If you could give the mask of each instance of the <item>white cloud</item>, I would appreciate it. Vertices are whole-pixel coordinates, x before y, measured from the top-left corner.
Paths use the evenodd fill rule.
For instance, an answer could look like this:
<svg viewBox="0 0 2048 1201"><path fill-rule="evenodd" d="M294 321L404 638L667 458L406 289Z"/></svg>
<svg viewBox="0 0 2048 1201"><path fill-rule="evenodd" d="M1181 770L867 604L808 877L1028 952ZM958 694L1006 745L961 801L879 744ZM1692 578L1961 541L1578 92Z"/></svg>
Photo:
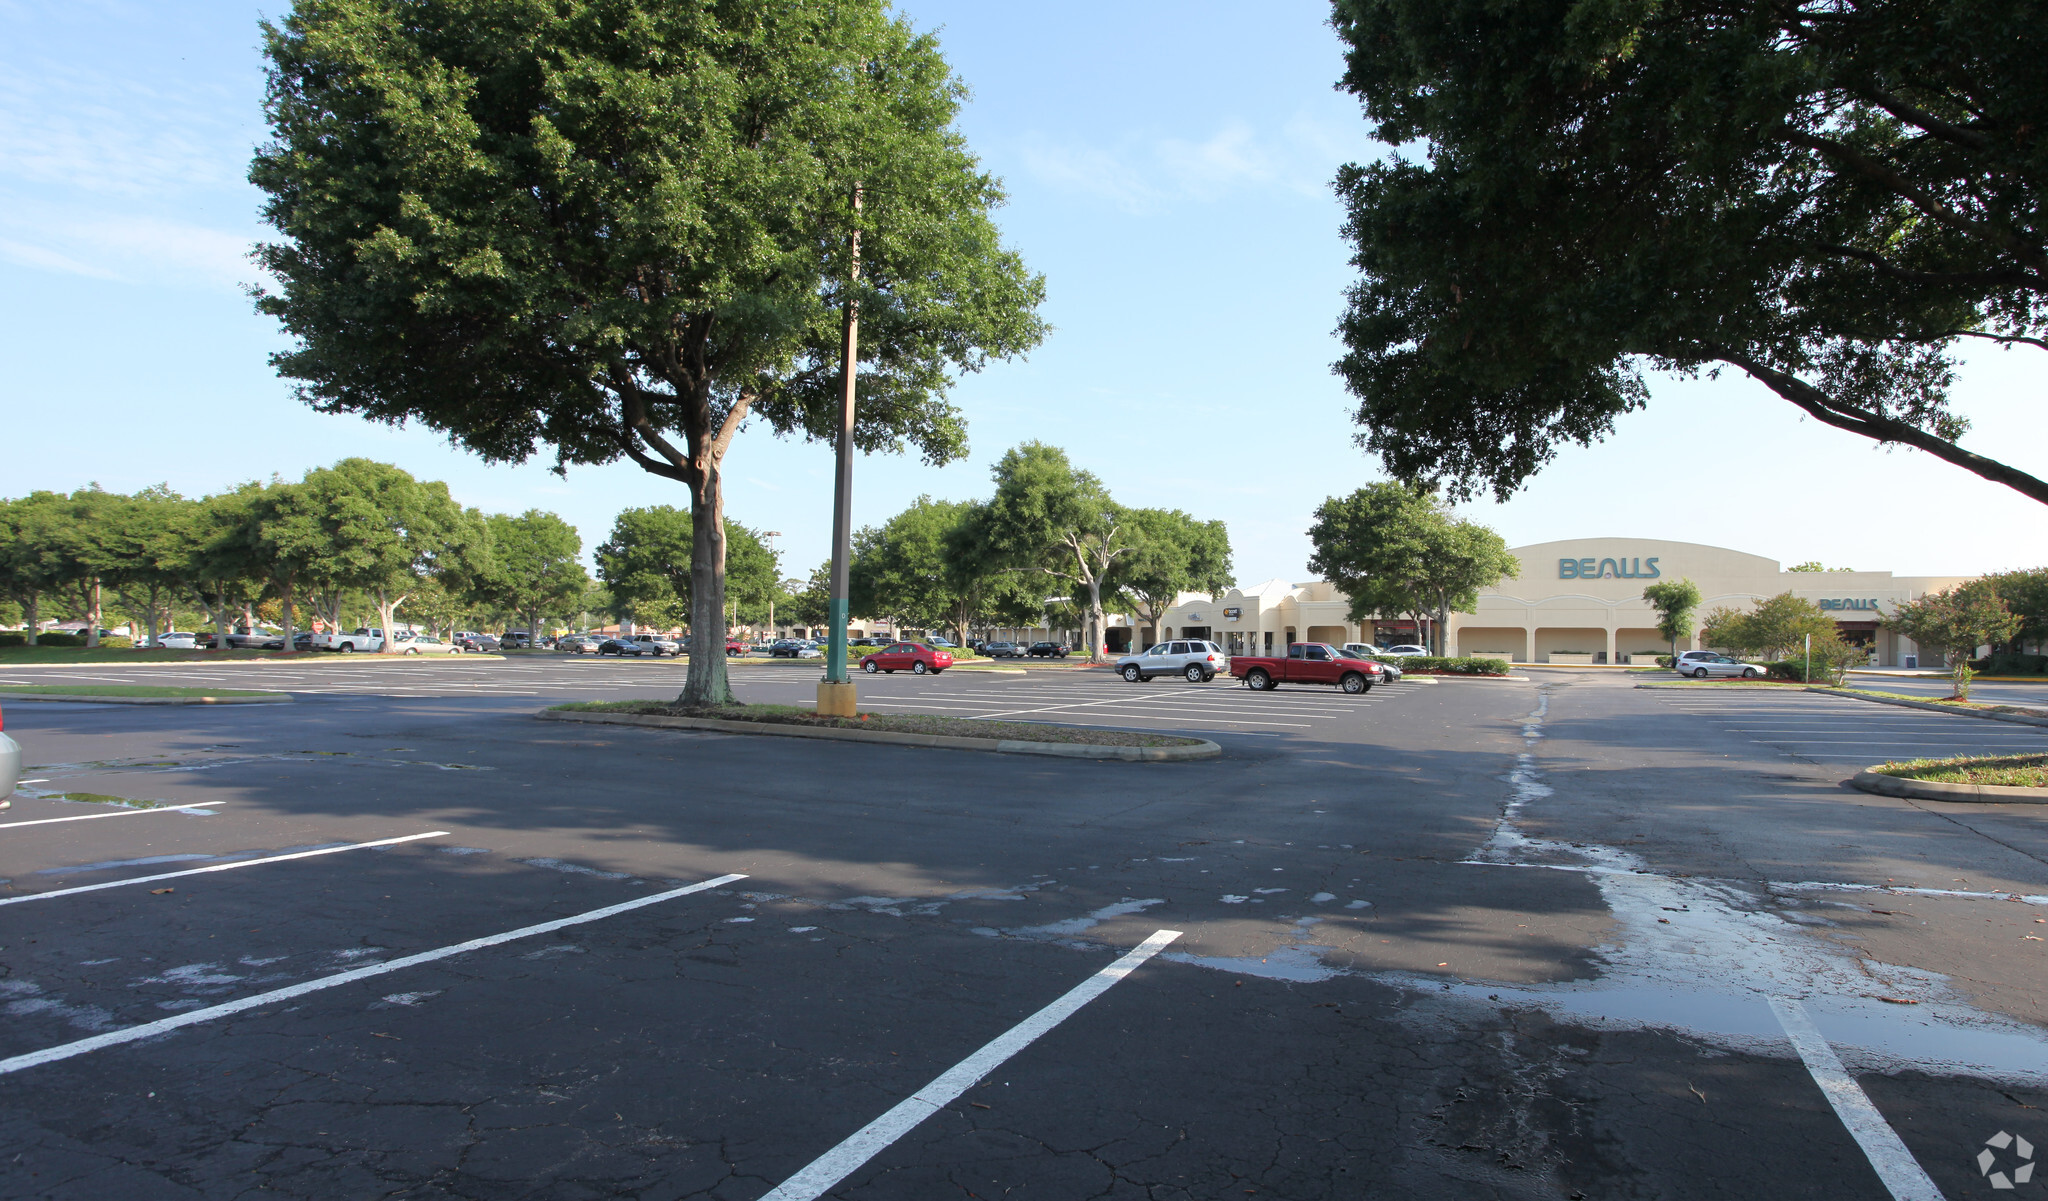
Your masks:
<svg viewBox="0 0 2048 1201"><path fill-rule="evenodd" d="M233 288L258 281L262 272L247 258L257 232L234 232L159 216L113 213L66 217L49 212L47 207L7 204L0 220L0 256L24 266L89 277L212 289Z"/></svg>
<svg viewBox="0 0 2048 1201"><path fill-rule="evenodd" d="M0 258L20 265L67 274L72 274L101 279L119 279L117 275L109 270L84 263L47 248L0 238Z"/></svg>
<svg viewBox="0 0 2048 1201"><path fill-rule="evenodd" d="M1149 213L1183 201L1206 202L1240 192L1276 189L1301 195L1324 196L1339 164L1373 156L1376 151L1361 120L1304 108L1273 129L1264 129L1243 118L1226 118L1204 136L1130 136L1113 146L1057 141L1040 133L1029 138L1020 151L1026 172L1058 190L1097 198L1129 213Z"/></svg>

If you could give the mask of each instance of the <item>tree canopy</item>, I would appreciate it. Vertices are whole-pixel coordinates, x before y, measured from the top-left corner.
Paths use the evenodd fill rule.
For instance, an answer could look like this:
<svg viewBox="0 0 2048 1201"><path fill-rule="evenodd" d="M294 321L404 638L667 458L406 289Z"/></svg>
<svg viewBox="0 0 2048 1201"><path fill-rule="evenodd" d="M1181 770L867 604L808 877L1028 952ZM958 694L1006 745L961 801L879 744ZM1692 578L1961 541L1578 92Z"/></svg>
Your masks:
<svg viewBox="0 0 2048 1201"><path fill-rule="evenodd" d="M1226 523L1220 520L1201 521L1180 510L1132 509L1123 511L1135 546L1116 574L1119 593L1139 620L1152 628L1156 639L1166 612L1183 592L1200 592L1214 596L1231 586L1233 572L1231 548Z"/></svg>
<svg viewBox="0 0 2048 1201"><path fill-rule="evenodd" d="M1012 449L991 469L996 488L987 506L986 536L992 552L1019 567L1066 582L1074 588L1073 601L1085 616L1090 659L1101 658L1107 621L1102 598L1114 594L1114 574L1136 549L1135 532L1124 510L1114 502L1105 486L1093 473L1075 468L1063 449L1033 440Z"/></svg>
<svg viewBox="0 0 2048 1201"><path fill-rule="evenodd" d="M1839 628L1831 617L1812 600L1799 597L1789 590L1756 602L1748 610L1721 606L1709 614L1701 627L1702 642L1739 655L1757 654L1777 660L1802 647L1809 636L1818 644L1839 640Z"/></svg>
<svg viewBox="0 0 2048 1201"><path fill-rule="evenodd" d="M724 631L723 457L745 423L824 440L835 434L842 312L856 302L862 320L855 443L864 451L915 449L934 464L965 453L964 423L945 395L956 374L1026 350L1042 338L1042 282L1001 244L990 213L1004 198L952 124L965 92L930 37L889 16L881 0L563 1L543 5L457 0L302 0L290 17L265 29L272 142L256 155L250 178L270 195L264 215L283 237L258 255L282 286L259 302L298 342L274 361L316 409L426 424L492 461L523 461L546 443L560 466L624 459L688 487L695 526L691 629L702 640ZM730 701L722 656L697 656L683 698L696 704ZM849 253L859 230L858 283Z"/></svg>
<svg viewBox="0 0 2048 1201"><path fill-rule="evenodd" d="M1671 643L1674 659L1680 651L1679 641L1690 638L1695 629L1695 613L1703 598L1698 587L1689 579L1660 581L1646 586L1641 596L1658 612L1658 632Z"/></svg>
<svg viewBox="0 0 2048 1201"><path fill-rule="evenodd" d="M2000 595L1995 578L1984 578L1949 588L1917 600L1897 604L1884 621L1886 627L1906 636L1927 652L1946 657L1952 672L1957 696L1967 700L1972 672L1969 662L1979 646L1996 646L2012 638L2022 625L2022 619L2014 615Z"/></svg>
<svg viewBox="0 0 2048 1201"><path fill-rule="evenodd" d="M481 588L521 619L527 632L537 636L544 633L543 620L549 613L572 617L591 581L580 560L583 542L575 528L554 513L531 509L517 516L494 514L484 520L489 534L489 561L482 573Z"/></svg>
<svg viewBox="0 0 2048 1201"><path fill-rule="evenodd" d="M2048 144L2038 128L2048 104L2048 31L2035 7L1987 0L1836 0L1806 5L1677 0L1596 4L1581 0L1335 0L1334 24L1348 47L1343 87L1359 96L1378 139L1400 150L1375 164L1346 166L1337 179L1359 272L1340 331L1348 349L1337 369L1359 401L1360 441L1402 479L1444 482L1455 497L1486 487L1505 497L1544 465L1561 442L1592 443L1647 399L1644 371L1743 370L1815 420L1885 443L1912 446L2048 504L2048 481L1959 446L1969 422L1950 405L1956 345L1963 339L2048 350Z"/></svg>
<svg viewBox="0 0 2048 1201"><path fill-rule="evenodd" d="M642 623L667 628L692 612L694 525L690 511L659 505L621 511L606 541L596 548L598 575L610 591L612 607L619 613ZM727 520L723 533L729 553L728 595L765 606L767 598L778 586L779 570L774 556L751 529ZM692 638L704 638L703 630L691 625ZM723 622L718 629L722 646Z"/></svg>
<svg viewBox="0 0 2048 1201"><path fill-rule="evenodd" d="M1487 527L1455 517L1432 492L1389 481L1371 484L1344 497L1329 498L1318 508L1309 535L1314 548L1308 565L1338 586L1350 599L1349 619L1361 623L1376 615L1399 614L1434 617L1439 651L1451 612L1475 609L1479 592L1517 575L1521 566L1498 534Z"/></svg>

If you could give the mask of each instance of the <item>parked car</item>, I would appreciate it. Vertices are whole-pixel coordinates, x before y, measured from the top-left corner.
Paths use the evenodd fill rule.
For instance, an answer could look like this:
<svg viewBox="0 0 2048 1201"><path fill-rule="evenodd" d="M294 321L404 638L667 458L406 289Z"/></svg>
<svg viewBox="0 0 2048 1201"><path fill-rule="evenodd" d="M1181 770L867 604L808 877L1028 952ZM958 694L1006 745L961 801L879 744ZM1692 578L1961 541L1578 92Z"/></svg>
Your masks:
<svg viewBox="0 0 2048 1201"><path fill-rule="evenodd" d="M532 649L534 640L527 631L509 630L499 636L500 648L505 649Z"/></svg>
<svg viewBox="0 0 2048 1201"><path fill-rule="evenodd" d="M771 657L808 658L821 657L822 653L815 642L802 639L783 639L775 641L770 650Z"/></svg>
<svg viewBox="0 0 2048 1201"><path fill-rule="evenodd" d="M1387 684L1399 681L1403 675L1402 670L1391 661L1376 658L1374 654L1362 653L1360 648L1367 644L1347 644L1339 650L1344 656L1364 662L1374 669L1375 675L1374 683Z"/></svg>
<svg viewBox="0 0 2048 1201"><path fill-rule="evenodd" d="M316 634L309 640L309 646L314 649L348 653L380 651L384 645L384 631L380 629L358 628L352 632L346 633L339 632Z"/></svg>
<svg viewBox="0 0 2048 1201"><path fill-rule="evenodd" d="M420 632L414 632L399 635L393 645L403 654L410 655L425 653L448 653L452 648L431 634Z"/></svg>
<svg viewBox="0 0 2048 1201"><path fill-rule="evenodd" d="M309 631L298 631L293 638L293 650L303 652L313 649L312 645L313 633Z"/></svg>
<svg viewBox="0 0 2048 1201"><path fill-rule="evenodd" d="M1699 679L1717 676L1748 678L1759 678L1764 672L1756 665L1713 651L1687 651L1678 656L1675 669L1679 674Z"/></svg>
<svg viewBox="0 0 2048 1201"><path fill-rule="evenodd" d="M0 715L0 809L11 807L11 797L20 778L21 762L21 750L18 744L4 733L4 715Z"/></svg>
<svg viewBox="0 0 2048 1201"><path fill-rule="evenodd" d="M1066 657L1071 653L1070 648L1063 644L1046 641L1032 643L1028 649L1027 654L1032 657L1055 657L1062 658Z"/></svg>
<svg viewBox="0 0 2048 1201"><path fill-rule="evenodd" d="M991 658L1024 657L1027 652L1025 647L1017 643L1005 641L990 641L982 644L977 648L980 653Z"/></svg>
<svg viewBox="0 0 2048 1201"><path fill-rule="evenodd" d="M258 627L254 629L239 629L230 631L226 638L229 647L237 649L283 649L283 631L271 630Z"/></svg>
<svg viewBox="0 0 2048 1201"><path fill-rule="evenodd" d="M456 635L455 645L459 650L471 652L490 652L500 650L500 641L495 637L485 633L467 632Z"/></svg>
<svg viewBox="0 0 2048 1201"><path fill-rule="evenodd" d="M648 654L658 657L665 654L673 657L680 656L683 652L683 644L661 635L648 633L639 633L632 636L632 640L640 644Z"/></svg>
<svg viewBox="0 0 2048 1201"><path fill-rule="evenodd" d="M1254 690L1272 690L1282 682L1307 683L1335 685L1346 693L1363 694L1373 686L1373 675L1367 662L1345 656L1331 645L1319 643L1294 643L1289 645L1287 657L1237 656L1229 661L1229 672Z"/></svg>
<svg viewBox="0 0 2048 1201"><path fill-rule="evenodd" d="M170 649L195 649L199 635L189 632L166 631L158 635L152 645L157 648Z"/></svg>
<svg viewBox="0 0 2048 1201"><path fill-rule="evenodd" d="M1142 653L1124 656L1117 663L1117 671L1126 680L1135 683L1149 680L1160 675L1182 675L1191 683L1206 683L1218 674L1229 670L1229 658L1217 644L1203 640L1178 640L1156 644Z"/></svg>
<svg viewBox="0 0 2048 1201"><path fill-rule="evenodd" d="M953 665L953 655L939 646L907 641L892 644L862 658L859 665L866 674L891 673L900 670L908 670L917 675L936 674Z"/></svg>
<svg viewBox="0 0 2048 1201"><path fill-rule="evenodd" d="M943 649L949 651L958 649L958 645L949 640L939 636L933 635L926 638L922 644ZM891 643L892 647L899 644Z"/></svg>
<svg viewBox="0 0 2048 1201"><path fill-rule="evenodd" d="M1429 656L1431 652L1426 648L1418 645L1408 644L1403 644L1386 648L1378 653L1382 657Z"/></svg>
<svg viewBox="0 0 2048 1201"><path fill-rule="evenodd" d="M728 657L738 656L747 653L748 647L743 643L735 639L728 638L725 647L725 652Z"/></svg>
<svg viewBox="0 0 2048 1201"><path fill-rule="evenodd" d="M564 637L557 641L554 649L561 653L584 654L596 653L605 639L596 635L578 634Z"/></svg>

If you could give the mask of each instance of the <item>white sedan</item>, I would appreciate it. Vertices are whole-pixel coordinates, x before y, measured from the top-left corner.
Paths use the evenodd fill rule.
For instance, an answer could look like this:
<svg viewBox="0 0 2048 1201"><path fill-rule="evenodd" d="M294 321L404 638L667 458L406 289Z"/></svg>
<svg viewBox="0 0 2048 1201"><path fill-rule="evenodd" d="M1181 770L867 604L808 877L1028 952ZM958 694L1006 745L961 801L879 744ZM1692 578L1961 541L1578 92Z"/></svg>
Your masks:
<svg viewBox="0 0 2048 1201"><path fill-rule="evenodd" d="M152 645L157 648L172 649L196 649L198 635L190 632L167 631L158 635Z"/></svg>
<svg viewBox="0 0 2048 1201"><path fill-rule="evenodd" d="M1758 678L1764 673L1758 666L1716 652L1706 651L1689 651L1683 653L1677 662L1675 670L1682 675L1700 679L1716 676L1747 678Z"/></svg>
<svg viewBox="0 0 2048 1201"><path fill-rule="evenodd" d="M1426 657L1431 654L1426 647L1410 644L1390 646L1379 653L1384 657L1397 657L1420 656Z"/></svg>

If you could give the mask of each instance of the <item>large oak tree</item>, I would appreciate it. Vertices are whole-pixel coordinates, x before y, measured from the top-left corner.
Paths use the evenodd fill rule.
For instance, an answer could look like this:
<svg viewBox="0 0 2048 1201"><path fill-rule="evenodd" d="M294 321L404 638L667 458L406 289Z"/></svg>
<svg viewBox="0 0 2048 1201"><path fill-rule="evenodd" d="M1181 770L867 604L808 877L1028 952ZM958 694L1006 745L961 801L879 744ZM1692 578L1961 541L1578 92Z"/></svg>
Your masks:
<svg viewBox="0 0 2048 1201"><path fill-rule="evenodd" d="M266 108L274 136L251 167L282 240L259 251L280 289L260 301L298 342L275 363L316 409L427 424L492 461L522 461L547 444L561 466L625 459L688 488L694 524L690 628L701 646L722 642L725 603L722 470L728 447L747 422L820 440L836 437L842 319L857 304L860 323L857 446L864 451L915 449L934 464L965 453L964 425L944 396L957 372L1026 350L1042 337L1042 281L1002 246L990 215L1003 196L951 124L964 94L931 38L888 16L880 0L303 0L264 36L272 68ZM700 705L731 700L722 655L696 656L682 700Z"/></svg>
<svg viewBox="0 0 2048 1201"><path fill-rule="evenodd" d="M1949 403L1955 346L1974 339L2036 353L2048 342L2048 31L2037 5L1981 0L1335 0L1334 25L1348 48L1344 81L1394 155L1339 174L1360 273L1340 330L1349 350L1337 368L1359 401L1360 440L1402 478L1448 483L1451 494L1514 491L1566 441L1589 444L1647 398L1643 371L1743 370L1815 420L1885 443L1912 446L2048 504L2048 481L1959 445L1968 423Z"/></svg>

